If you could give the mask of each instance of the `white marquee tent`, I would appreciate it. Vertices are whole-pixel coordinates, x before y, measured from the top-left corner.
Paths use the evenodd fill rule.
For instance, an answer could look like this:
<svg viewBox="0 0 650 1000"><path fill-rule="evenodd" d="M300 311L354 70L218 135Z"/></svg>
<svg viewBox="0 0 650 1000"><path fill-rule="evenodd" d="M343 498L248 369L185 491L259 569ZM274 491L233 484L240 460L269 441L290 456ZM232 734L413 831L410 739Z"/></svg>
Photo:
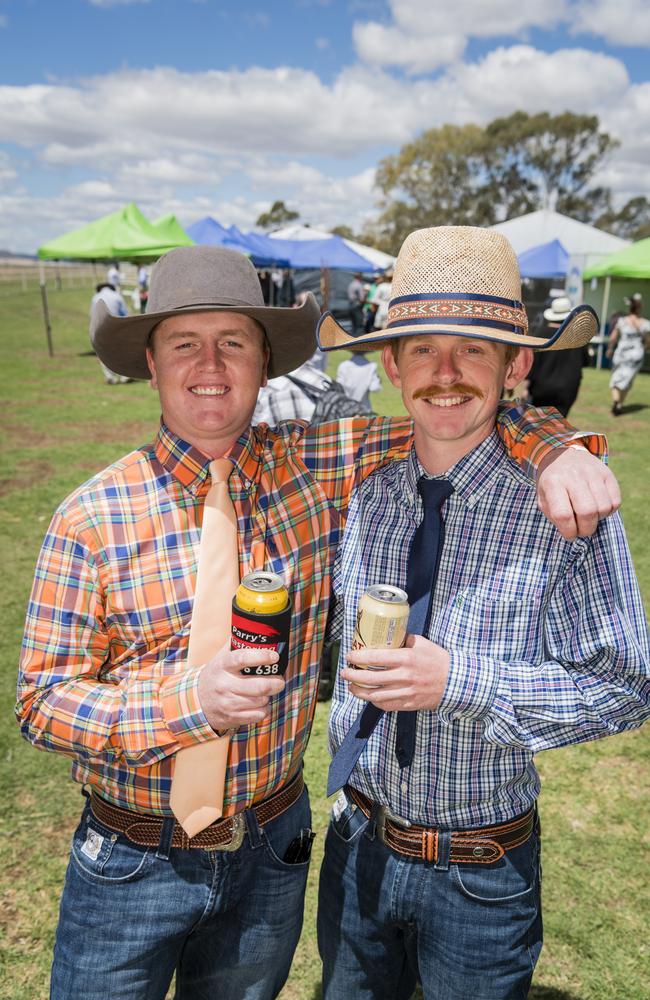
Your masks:
<svg viewBox="0 0 650 1000"><path fill-rule="evenodd" d="M518 256L530 249L557 239L569 254L568 270L566 280L566 291L575 306L583 300L582 273L586 267L597 263L605 257L626 247L630 242L551 210L539 210L492 226L509 240Z"/></svg>
<svg viewBox="0 0 650 1000"><path fill-rule="evenodd" d="M289 225L269 234L270 238L293 240L318 240L330 238L332 234L326 231L300 225ZM374 248L366 246L352 240L344 239L343 242L353 251L368 260L377 268L383 270L394 266L395 258Z"/></svg>

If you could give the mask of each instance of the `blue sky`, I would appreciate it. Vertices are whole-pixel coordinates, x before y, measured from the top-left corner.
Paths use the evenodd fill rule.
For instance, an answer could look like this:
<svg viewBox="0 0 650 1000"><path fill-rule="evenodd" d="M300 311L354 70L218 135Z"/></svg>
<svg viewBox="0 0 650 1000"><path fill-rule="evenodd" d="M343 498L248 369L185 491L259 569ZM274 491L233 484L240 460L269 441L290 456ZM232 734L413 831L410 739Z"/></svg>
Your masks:
<svg viewBox="0 0 650 1000"><path fill-rule="evenodd" d="M312 225L326 227L345 222L359 228L377 209L374 169L379 159L427 128L449 123L482 122L517 109L592 112L621 143L597 179L611 186L619 201L650 188L650 5L644 0L489 0L299 0L229 3L199 0L0 0L0 246L30 253L43 242L134 199L151 218L173 210L185 225L206 214L247 229L274 198L282 198Z"/></svg>

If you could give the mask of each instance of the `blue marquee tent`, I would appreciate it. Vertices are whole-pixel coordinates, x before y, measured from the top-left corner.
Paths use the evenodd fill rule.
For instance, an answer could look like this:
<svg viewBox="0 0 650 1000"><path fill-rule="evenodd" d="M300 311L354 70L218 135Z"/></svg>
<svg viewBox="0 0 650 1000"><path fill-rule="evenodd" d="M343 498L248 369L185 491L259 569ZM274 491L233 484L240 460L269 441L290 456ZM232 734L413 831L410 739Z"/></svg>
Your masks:
<svg viewBox="0 0 650 1000"><path fill-rule="evenodd" d="M292 240L272 239L260 233L244 233L235 226L225 227L209 216L187 227L186 232L197 244L225 246L247 254L257 268L276 267L296 269L319 269L326 268L368 273L377 270L373 263L349 248L341 237L334 235L327 239L313 240Z"/></svg>
<svg viewBox="0 0 650 1000"><path fill-rule="evenodd" d="M257 241L252 240L234 226L226 228L211 217L206 217L187 227L186 231L197 244L222 246L242 252L251 258L253 264L258 268L262 268L274 266L289 267L289 261L281 251L281 247L272 247L270 251L267 247Z"/></svg>
<svg viewBox="0 0 650 1000"><path fill-rule="evenodd" d="M549 242L531 248L519 255L518 260L522 278L564 278L568 272L569 254L560 241L555 239Z"/></svg>

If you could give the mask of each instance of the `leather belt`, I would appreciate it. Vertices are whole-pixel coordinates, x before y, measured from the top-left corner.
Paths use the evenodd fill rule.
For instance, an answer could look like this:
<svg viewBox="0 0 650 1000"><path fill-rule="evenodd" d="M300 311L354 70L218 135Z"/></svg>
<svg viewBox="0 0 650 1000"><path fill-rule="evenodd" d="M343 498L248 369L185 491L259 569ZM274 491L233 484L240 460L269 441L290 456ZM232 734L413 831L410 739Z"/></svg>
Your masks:
<svg viewBox="0 0 650 1000"><path fill-rule="evenodd" d="M141 846L158 847L162 830L163 818L134 811L113 805L92 789L90 799L91 810L98 821L108 828L125 835L129 840ZM179 824L175 824L172 839L172 848L235 851L241 846L246 830L244 810L231 816L218 820L190 839ZM291 782L269 797L251 807L260 825L263 826L279 816L298 800L304 789L304 781L302 770Z"/></svg>
<svg viewBox="0 0 650 1000"><path fill-rule="evenodd" d="M526 842L532 834L535 818L535 809L531 810L507 823L461 831L451 831L450 863L491 864L503 857L505 852ZM400 854L435 863L438 859L438 829L411 824L392 816L386 806L378 806L352 786L346 786L345 791L354 804L358 806L368 819L375 810L378 837L386 846Z"/></svg>

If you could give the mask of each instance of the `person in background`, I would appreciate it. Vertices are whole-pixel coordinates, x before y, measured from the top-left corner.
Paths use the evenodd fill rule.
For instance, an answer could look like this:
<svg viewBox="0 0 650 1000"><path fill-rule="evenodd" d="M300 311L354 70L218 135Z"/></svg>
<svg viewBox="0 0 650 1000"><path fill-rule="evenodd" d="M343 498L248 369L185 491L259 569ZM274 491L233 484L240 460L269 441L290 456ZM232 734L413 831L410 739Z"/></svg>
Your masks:
<svg viewBox="0 0 650 1000"><path fill-rule="evenodd" d="M117 261L113 261L107 269L106 279L108 283L112 285L119 292L124 276L119 269L119 264Z"/></svg>
<svg viewBox="0 0 650 1000"><path fill-rule="evenodd" d="M363 305L366 297L366 291L363 282L363 277L361 273L356 273L353 279L349 284L347 290L347 294L349 310L349 317L353 336L357 335L363 331L364 323Z"/></svg>
<svg viewBox="0 0 650 1000"><path fill-rule="evenodd" d="M99 301L103 301L111 313L116 316L128 316L128 311L121 292L113 285L109 283L99 283L96 287L96 292L91 301L90 308L91 321L94 308ZM128 377L113 372L98 358L106 383L111 385L128 383L132 380Z"/></svg>
<svg viewBox="0 0 650 1000"><path fill-rule="evenodd" d="M373 305L374 296L377 288L378 278L374 276L371 281L365 284L366 297L363 308L364 316L364 332L368 332L373 329L374 323L374 317L376 309Z"/></svg>
<svg viewBox="0 0 650 1000"><path fill-rule="evenodd" d="M430 1000L525 1000L542 942L537 801L540 788L534 753L637 728L650 714L650 653L643 606L620 518L613 513L590 538L564 539L540 514L532 482L523 479L494 433L502 386L516 386L526 375L535 350L589 342L599 326L593 309L580 305L546 339L528 333L516 255L502 234L472 227L439 227L411 233L398 255L388 329L363 338L375 348L383 343L382 364L415 424L411 453L378 469L354 490L333 574L333 589L345 622L329 727L332 761L327 793L343 788L333 807L320 879L318 917L324 1000L407 1000L419 979ZM402 587L409 599L408 633L403 648L363 648L372 624L359 616L360 599L370 586ZM320 346L357 348L343 329L321 319ZM453 309L460 296L464 307L461 317Z"/></svg>
<svg viewBox="0 0 650 1000"><path fill-rule="evenodd" d="M628 313L618 319L612 331L605 355L612 360L612 373L609 384L612 396L612 415L619 416L622 412L623 404L636 376L643 364L645 351L650 345L650 322L641 316L643 303L640 293L636 293L627 300Z"/></svg>
<svg viewBox="0 0 650 1000"><path fill-rule="evenodd" d="M271 276L269 271L265 269L258 271L258 277L262 292L264 303L269 306L271 295Z"/></svg>
<svg viewBox="0 0 650 1000"><path fill-rule="evenodd" d="M348 396L362 403L368 410L372 409L369 393L381 390L382 385L377 370L377 364L369 359L365 352L358 351L352 354L350 358L340 363L337 369L336 380L343 388Z"/></svg>
<svg viewBox="0 0 650 1000"><path fill-rule="evenodd" d="M148 269L142 264L138 269L138 282L139 304L139 310L142 315L146 311L146 307L148 295L148 288L149 278Z"/></svg>
<svg viewBox="0 0 650 1000"><path fill-rule="evenodd" d="M577 397L582 377L582 369L588 366L589 360L588 346L557 351L548 350L536 352L527 379L528 400L537 407L553 406L566 417ZM571 303L568 297L562 296L554 299L550 307L544 311L543 316L549 337L553 331L558 329L571 313Z"/></svg>
<svg viewBox="0 0 650 1000"><path fill-rule="evenodd" d="M391 294L393 271L390 269L383 273L378 280L376 289L372 299L373 317L373 325L369 329L383 329L386 325Z"/></svg>
<svg viewBox="0 0 650 1000"><path fill-rule="evenodd" d="M264 423L273 428L283 421L300 420L311 421L317 403L298 383L303 382L314 387L319 392L333 381L316 363L313 356L296 369L282 376L269 379L265 385L260 388L255 408L251 422L253 426ZM319 363L323 353L319 351L316 359ZM293 376L298 382L293 381Z"/></svg>

